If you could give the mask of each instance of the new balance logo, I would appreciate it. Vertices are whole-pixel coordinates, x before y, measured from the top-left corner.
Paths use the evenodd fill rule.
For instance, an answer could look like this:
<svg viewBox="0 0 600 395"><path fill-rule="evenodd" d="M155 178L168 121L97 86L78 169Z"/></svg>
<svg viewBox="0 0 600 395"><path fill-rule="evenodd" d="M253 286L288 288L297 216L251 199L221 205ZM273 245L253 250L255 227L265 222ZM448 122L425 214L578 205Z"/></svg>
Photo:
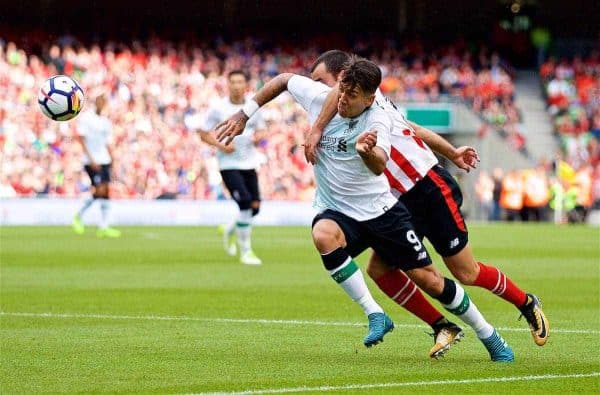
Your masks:
<svg viewBox="0 0 600 395"><path fill-rule="evenodd" d="M338 143L337 147L337 151L340 152L347 152L347 141L343 138L341 138Z"/></svg>
<svg viewBox="0 0 600 395"><path fill-rule="evenodd" d="M452 240L451 240L449 245L450 249L452 249L459 245L459 240L460 239L456 238Z"/></svg>
<svg viewBox="0 0 600 395"><path fill-rule="evenodd" d="M427 255L427 253L428 252L424 251L420 253L419 254L417 260L421 260L426 259Z"/></svg>

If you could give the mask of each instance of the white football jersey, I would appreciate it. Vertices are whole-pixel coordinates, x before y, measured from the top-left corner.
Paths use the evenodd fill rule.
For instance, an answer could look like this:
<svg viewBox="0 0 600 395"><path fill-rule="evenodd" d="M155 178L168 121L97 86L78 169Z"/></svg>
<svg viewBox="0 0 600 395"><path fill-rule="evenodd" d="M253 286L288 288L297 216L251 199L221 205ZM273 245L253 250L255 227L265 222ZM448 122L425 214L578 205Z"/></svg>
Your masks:
<svg viewBox="0 0 600 395"><path fill-rule="evenodd" d="M405 117L388 98L383 96L379 89L376 92L376 103L383 107L392 118L394 123L390 138L391 144L391 153L384 173L388 179L394 195L398 196L408 191L420 180L424 178L431 168L438 163L438 159L427 145L417 136Z"/></svg>
<svg viewBox="0 0 600 395"><path fill-rule="evenodd" d="M265 129L265 123L259 111L252 116L248 121L244 132L233 140L234 152L227 154L217 149L217 156L220 170L246 170L255 169L259 164L259 155L254 144L253 138L255 130ZM201 125L201 129L208 132L221 122L240 110L241 110L244 104L234 104L230 101L229 97L225 97L211 105Z"/></svg>
<svg viewBox="0 0 600 395"><path fill-rule="evenodd" d="M388 183L384 175L377 176L370 171L356 151L355 146L358 137L363 131L373 130L377 131L377 145L390 155L390 132L394 122L382 107L375 104L355 118L342 118L337 114L325 129L318 147L318 160L314 168L317 187L314 204L316 209L320 211L327 209L335 210L359 221L365 221L380 216L398 201L392 194ZM317 118L330 88L323 84L301 76L295 75L289 80L287 88L292 97L308 112L311 124Z"/></svg>
<svg viewBox="0 0 600 395"><path fill-rule="evenodd" d="M97 164L102 165L111 163L111 158L109 153L108 146L111 142L112 134L112 123L108 118L102 115L98 115L95 111L90 110L80 114L77 120L77 133L82 136L85 144L92 158L89 158L84 153L83 158L83 163L87 166L92 160Z"/></svg>

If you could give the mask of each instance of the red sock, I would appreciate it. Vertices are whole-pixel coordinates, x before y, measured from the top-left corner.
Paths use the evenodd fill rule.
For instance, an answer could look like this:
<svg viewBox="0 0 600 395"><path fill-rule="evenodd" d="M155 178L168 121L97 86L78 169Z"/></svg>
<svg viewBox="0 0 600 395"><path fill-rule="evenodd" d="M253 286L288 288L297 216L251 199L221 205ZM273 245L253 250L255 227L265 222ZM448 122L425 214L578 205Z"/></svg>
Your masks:
<svg viewBox="0 0 600 395"><path fill-rule="evenodd" d="M443 316L423 295L419 288L410 279L405 273L399 270L389 272L375 280L380 289L397 303L416 316L431 326Z"/></svg>
<svg viewBox="0 0 600 395"><path fill-rule="evenodd" d="M478 261L480 272L473 285L481 287L489 290L495 294L515 305L518 309L525 304L527 300L527 296L524 291L518 287L503 273L495 267L486 265Z"/></svg>

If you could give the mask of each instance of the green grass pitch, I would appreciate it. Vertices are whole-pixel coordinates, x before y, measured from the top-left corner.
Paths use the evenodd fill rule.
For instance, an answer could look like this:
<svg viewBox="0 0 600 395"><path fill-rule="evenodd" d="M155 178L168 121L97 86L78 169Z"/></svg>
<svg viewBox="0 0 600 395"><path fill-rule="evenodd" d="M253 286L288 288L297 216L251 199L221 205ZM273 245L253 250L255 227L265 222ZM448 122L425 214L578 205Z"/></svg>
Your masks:
<svg viewBox="0 0 600 395"><path fill-rule="evenodd" d="M478 260L501 267L519 286L540 296L551 325L551 337L544 348L534 345L524 320L518 321L517 309L486 291L468 287L471 297L491 323L497 327L516 352L515 364L490 363L488 354L469 328L464 339L439 362L426 357L432 341L421 322L387 299L369 279L370 289L398 325L382 344L367 350L362 345L366 320L359 309L327 275L311 243L309 227L259 227L254 230L254 249L265 262L261 267L248 267L225 255L215 228L123 227L123 237L116 240L96 239L93 227L80 237L63 227L0 227L1 290L0 321L0 393L62 392L225 393L333 393L386 394L409 393L600 393L600 232L599 228L501 224L471 226L471 242ZM368 255L358 258L363 269Z"/></svg>

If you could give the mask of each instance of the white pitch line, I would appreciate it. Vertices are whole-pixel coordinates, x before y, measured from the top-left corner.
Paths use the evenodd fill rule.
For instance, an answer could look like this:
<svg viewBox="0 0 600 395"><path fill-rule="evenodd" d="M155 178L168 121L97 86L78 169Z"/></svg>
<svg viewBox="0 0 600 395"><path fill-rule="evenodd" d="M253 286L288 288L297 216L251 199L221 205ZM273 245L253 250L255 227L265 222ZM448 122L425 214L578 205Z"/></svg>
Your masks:
<svg viewBox="0 0 600 395"><path fill-rule="evenodd" d="M212 318L191 317L183 316L158 316L152 315L142 316L120 315L92 314L68 313L49 313L13 312L0 312L0 316L34 317L35 318L63 318L67 319L71 318L92 319L125 320L169 321L198 322L233 323L263 324L286 325L328 326L357 327L365 327L367 323L325 321L313 320L283 320L261 319ZM588 329L560 329L552 328L551 333L586 334L600 334L600 330ZM408 324L394 324L398 328L428 329L426 325ZM528 328L498 327L498 330L510 332L529 332Z"/></svg>
<svg viewBox="0 0 600 395"><path fill-rule="evenodd" d="M563 379L570 379L596 377L600 376L600 372L592 372L590 373L567 374L563 375L555 374L539 375L519 376L495 377L472 379L446 380L403 382L377 383L375 384L357 384L337 386L298 387L294 388L265 389L241 391L200 393L196 395L245 395L268 394L294 393L309 392L318 392L352 390L360 390L390 388L418 386L485 383L506 382L540 380Z"/></svg>

